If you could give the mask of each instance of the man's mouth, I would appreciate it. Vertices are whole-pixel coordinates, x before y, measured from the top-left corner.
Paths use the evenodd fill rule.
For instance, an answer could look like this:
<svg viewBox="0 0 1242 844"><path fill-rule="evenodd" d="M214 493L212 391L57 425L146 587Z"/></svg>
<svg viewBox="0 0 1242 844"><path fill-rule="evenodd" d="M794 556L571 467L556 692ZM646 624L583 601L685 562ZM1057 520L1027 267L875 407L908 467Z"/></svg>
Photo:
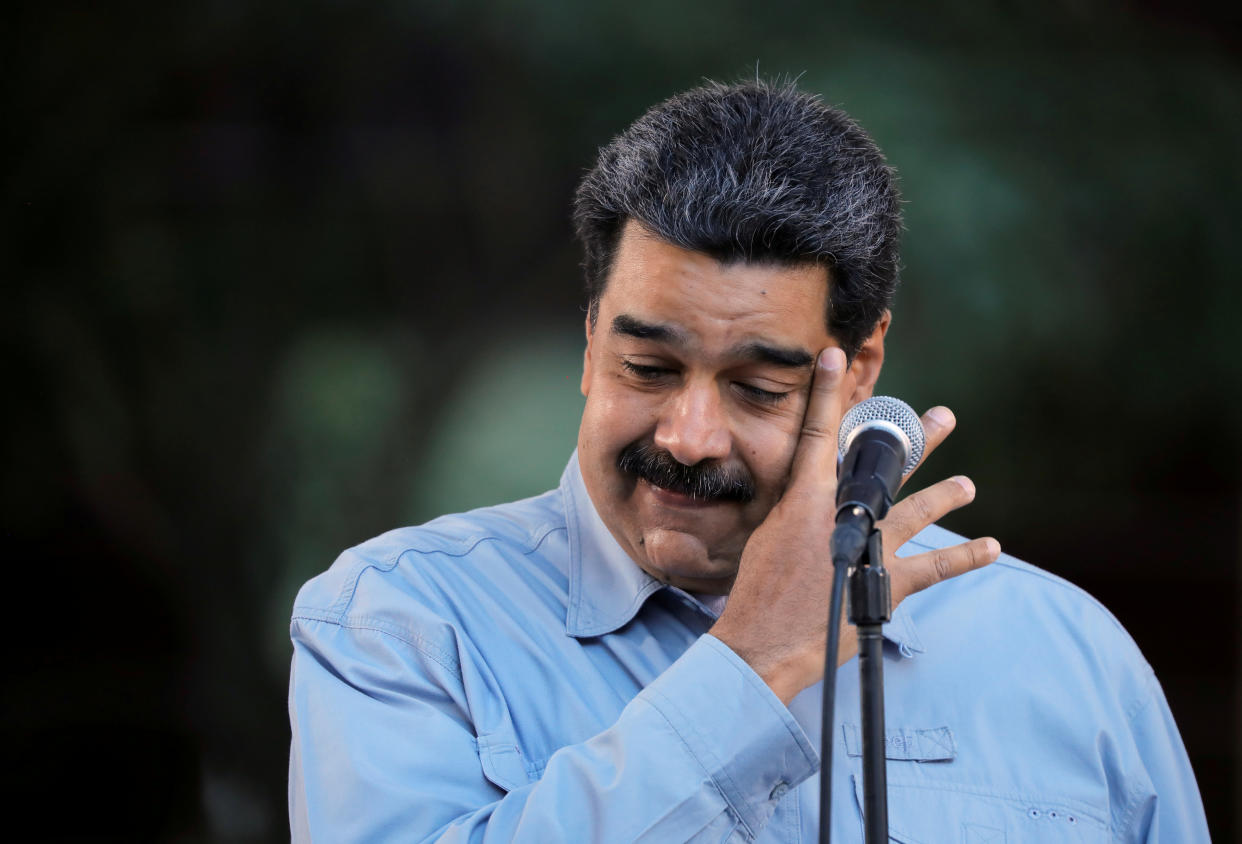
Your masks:
<svg viewBox="0 0 1242 844"><path fill-rule="evenodd" d="M697 498L687 494L659 486L641 477L637 480L649 490L658 502L666 506L685 508L702 508L716 505L725 502L720 498Z"/></svg>

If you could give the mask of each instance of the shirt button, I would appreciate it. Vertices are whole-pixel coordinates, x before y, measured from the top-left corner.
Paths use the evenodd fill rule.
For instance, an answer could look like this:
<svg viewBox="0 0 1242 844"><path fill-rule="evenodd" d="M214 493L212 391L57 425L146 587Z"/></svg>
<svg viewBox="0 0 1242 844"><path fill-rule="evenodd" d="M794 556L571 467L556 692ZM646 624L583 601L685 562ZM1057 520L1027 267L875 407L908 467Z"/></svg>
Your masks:
<svg viewBox="0 0 1242 844"><path fill-rule="evenodd" d="M789 788L788 784L784 782L779 782L772 790L770 794L770 800L779 800L788 792Z"/></svg>

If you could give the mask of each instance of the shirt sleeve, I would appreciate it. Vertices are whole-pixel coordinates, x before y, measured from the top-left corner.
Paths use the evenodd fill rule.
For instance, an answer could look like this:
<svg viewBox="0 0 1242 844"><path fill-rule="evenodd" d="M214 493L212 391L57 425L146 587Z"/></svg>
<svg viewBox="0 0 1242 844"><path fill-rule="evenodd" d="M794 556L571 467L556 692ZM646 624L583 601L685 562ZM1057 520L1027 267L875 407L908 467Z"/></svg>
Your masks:
<svg viewBox="0 0 1242 844"><path fill-rule="evenodd" d="M1196 780L1178 730L1159 682L1153 675L1149 675L1150 694L1131 716L1131 731L1146 775L1135 779L1142 784L1134 786L1130 798L1126 841L1160 844L1211 842L1206 819Z"/></svg>
<svg viewBox="0 0 1242 844"><path fill-rule="evenodd" d="M290 821L293 841L557 842L750 841L761 831L784 793L818 769L818 755L788 710L746 663L716 638L706 634L624 708L614 724L588 740L554 752L539 777L506 790L489 778L483 759L495 749L478 740L452 653L410 635L323 620L295 619L289 705L292 731L289 790Z"/></svg>

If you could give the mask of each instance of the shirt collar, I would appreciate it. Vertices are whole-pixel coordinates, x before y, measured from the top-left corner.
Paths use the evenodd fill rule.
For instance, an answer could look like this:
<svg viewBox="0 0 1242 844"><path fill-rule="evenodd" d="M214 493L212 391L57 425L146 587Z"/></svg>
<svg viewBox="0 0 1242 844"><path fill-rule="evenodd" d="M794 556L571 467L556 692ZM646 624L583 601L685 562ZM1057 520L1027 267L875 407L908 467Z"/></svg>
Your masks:
<svg viewBox="0 0 1242 844"><path fill-rule="evenodd" d="M604 635L615 631L632 620L650 596L667 587L641 569L626 553L601 519L586 489L575 449L561 477L560 488L565 508L569 547L569 603L566 621L566 633L578 638ZM883 635L907 656L925 651L906 603L895 610L891 621L883 626ZM676 589L710 615L715 615L686 593Z"/></svg>
<svg viewBox="0 0 1242 844"><path fill-rule="evenodd" d="M576 637L591 637L613 632L631 620L649 596L660 590L662 584L642 570L625 552L602 521L585 487L575 449L561 478L560 488L565 506L569 547L569 604L566 623L567 634Z"/></svg>

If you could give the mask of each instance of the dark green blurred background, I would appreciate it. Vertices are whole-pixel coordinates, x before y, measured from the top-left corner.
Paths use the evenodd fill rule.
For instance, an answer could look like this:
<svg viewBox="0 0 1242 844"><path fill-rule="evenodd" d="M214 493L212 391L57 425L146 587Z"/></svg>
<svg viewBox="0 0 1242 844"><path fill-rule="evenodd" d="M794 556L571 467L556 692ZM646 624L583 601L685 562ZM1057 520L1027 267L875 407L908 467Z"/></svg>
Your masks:
<svg viewBox="0 0 1242 844"><path fill-rule="evenodd" d="M4 342L3 563L9 605L3 721L5 795L50 838L270 842L285 838L287 618L296 587L354 542L447 511L538 492L554 484L576 436L582 319L578 257L568 225L569 194L598 147L651 104L704 78L791 74L868 126L900 173L907 211L906 267L880 391L956 409L960 427L922 476L967 472L978 482L979 502L946 522L960 532L996 534L1008 550L1083 585L1116 612L1158 670L1190 751L1217 841L1236 840L1240 736L1238 678L1242 481L1237 211L1242 203L1242 17L1205 3L1135 2L949 3L900 11L873 3L574 2L216 2L24 3L4 14Z"/></svg>

